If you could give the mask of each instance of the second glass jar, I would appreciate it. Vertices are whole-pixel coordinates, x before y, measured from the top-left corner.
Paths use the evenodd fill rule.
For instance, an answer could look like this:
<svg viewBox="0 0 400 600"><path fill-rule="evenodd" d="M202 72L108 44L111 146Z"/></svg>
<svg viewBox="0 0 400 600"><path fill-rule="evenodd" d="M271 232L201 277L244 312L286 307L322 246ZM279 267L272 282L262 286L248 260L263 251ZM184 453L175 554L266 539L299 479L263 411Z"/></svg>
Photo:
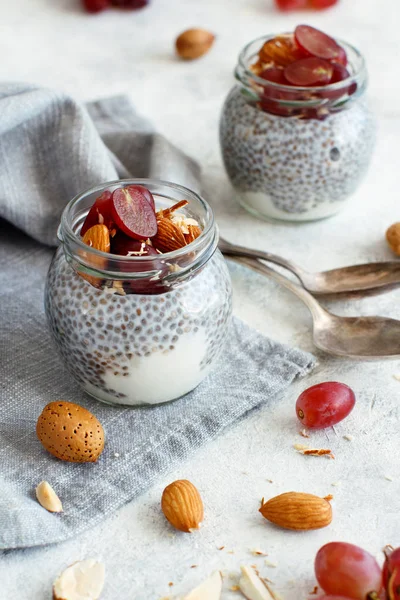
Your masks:
<svg viewBox="0 0 400 600"><path fill-rule="evenodd" d="M258 58L258 52L265 42L276 37L271 35L257 39L246 46L240 55L235 74L239 82L230 92L223 107L220 124L220 141L223 159L229 177L237 193L239 202L249 211L262 218L293 221L310 221L330 216L338 212L346 200L357 188L368 168L375 143L375 121L366 101L367 73L364 59L356 49L343 42L338 42L347 52L350 78L322 87L297 87L270 82L256 75L251 68Z"/></svg>

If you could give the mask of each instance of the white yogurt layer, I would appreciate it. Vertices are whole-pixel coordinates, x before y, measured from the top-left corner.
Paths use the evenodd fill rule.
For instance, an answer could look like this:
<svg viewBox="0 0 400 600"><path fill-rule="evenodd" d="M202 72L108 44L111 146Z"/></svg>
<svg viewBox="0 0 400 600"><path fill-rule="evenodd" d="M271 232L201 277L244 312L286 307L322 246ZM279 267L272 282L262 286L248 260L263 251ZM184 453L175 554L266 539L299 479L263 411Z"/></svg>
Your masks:
<svg viewBox="0 0 400 600"><path fill-rule="evenodd" d="M206 355L207 350L205 329L200 328L197 332L181 336L174 346L174 350L157 351L148 356L142 357L134 356L128 363L129 369L126 376L116 375L108 369L102 378L107 387L126 396L123 398L118 398L87 382L84 387L88 393L108 403L127 405L159 404L179 398L194 389L204 378L209 369L200 369L201 362Z"/></svg>
<svg viewBox="0 0 400 600"><path fill-rule="evenodd" d="M238 198L239 202L246 208L257 215L267 219L269 218L273 219L300 222L321 219L334 215L341 210L343 206L343 202L338 202L334 203L324 202L314 208L308 209L305 213L297 212L290 212L279 210L275 205L269 195L261 192L243 192Z"/></svg>

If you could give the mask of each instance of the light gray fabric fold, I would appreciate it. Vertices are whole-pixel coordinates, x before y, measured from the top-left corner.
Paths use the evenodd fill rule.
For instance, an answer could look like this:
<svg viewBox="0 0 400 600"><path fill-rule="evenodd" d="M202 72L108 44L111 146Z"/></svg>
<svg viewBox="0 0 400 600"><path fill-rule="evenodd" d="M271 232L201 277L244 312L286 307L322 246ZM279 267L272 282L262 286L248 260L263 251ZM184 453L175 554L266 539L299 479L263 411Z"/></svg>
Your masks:
<svg viewBox="0 0 400 600"><path fill-rule="evenodd" d="M128 409L107 407L87 397L66 371L52 344L44 316L43 297L46 274L53 250L38 243L54 244L61 211L71 197L90 185L127 175L165 178L195 188L199 187L198 166L152 130L150 125L137 116L125 98L116 98L94 103L86 109L60 93L31 86L13 84L0 87L0 492L0 549L18 548L59 542L79 533L137 496L197 447L213 438L236 420L264 402L272 402L296 377L308 374L314 363L313 356L270 341L235 318L224 352L214 373L194 391L175 403L150 409ZM37 419L46 403L60 398L80 403L96 414L105 428L107 443L100 460L94 464L72 464L59 461L48 454L36 438L35 429ZM65 513L59 515L50 514L40 507L34 496L35 486L42 480L49 481L63 500Z"/></svg>

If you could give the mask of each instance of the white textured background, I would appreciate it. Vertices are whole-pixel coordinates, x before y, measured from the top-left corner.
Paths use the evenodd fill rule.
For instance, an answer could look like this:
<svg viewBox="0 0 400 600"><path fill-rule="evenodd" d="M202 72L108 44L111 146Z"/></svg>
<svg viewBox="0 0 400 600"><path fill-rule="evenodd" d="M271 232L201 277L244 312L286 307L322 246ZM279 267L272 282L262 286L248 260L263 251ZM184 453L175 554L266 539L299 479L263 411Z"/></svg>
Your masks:
<svg viewBox="0 0 400 600"><path fill-rule="evenodd" d="M0 0L0 80L22 80L60 88L83 100L119 93L129 93L138 110L172 141L199 160L203 168L208 200L213 204L223 234L238 241L267 249L294 259L311 271L358 262L392 258L383 240L386 227L400 218L397 182L400 131L399 84L400 39L398 33L400 6L398 0L342 0L337 8L321 13L282 15L273 10L272 0L154 0L148 9L134 13L107 12L95 17L81 12L78 0ZM188 591L215 568L235 572L241 564L257 564L286 600L302 600L314 588L313 559L320 545L334 539L360 544L378 556L384 544L400 545L399 509L400 505L399 441L400 383L392 376L400 373L399 362L350 363L320 355L320 368L305 382L298 382L273 406L266 406L206 447L135 502L83 536L55 547L0 553L0 600L43 600L50 598L51 582L68 563L96 555L105 562L108 575L103 599L151 600ZM222 168L218 145L218 121L221 104L233 82L232 72L238 52L245 43L262 34L292 29L301 19L354 43L365 53L370 71L370 97L379 118L379 139L373 165L365 182L346 211L327 221L303 225L274 225L255 220L234 204L230 187ZM309 314L298 300L269 281L233 267L236 314L270 336L312 351ZM304 387L328 379L337 379L354 387L358 401L352 416L333 430L313 434L309 444L332 449L337 459L306 458L293 451L292 444L308 442L299 436L294 410L295 398ZM334 521L328 529L302 534L279 530L265 522L257 512L260 498L291 490L323 494L334 493ZM164 485L177 478L189 478L200 488L206 507L205 527L196 535L174 534L164 520L158 506ZM196 63L181 63L173 57L173 42L178 32L190 26L204 26L219 36L212 52ZM400 292L329 304L340 314L377 314L400 317ZM265 551L279 565L273 570L249 552L255 547ZM224 598L239 597L226 591ZM342 438L351 433L352 442Z"/></svg>

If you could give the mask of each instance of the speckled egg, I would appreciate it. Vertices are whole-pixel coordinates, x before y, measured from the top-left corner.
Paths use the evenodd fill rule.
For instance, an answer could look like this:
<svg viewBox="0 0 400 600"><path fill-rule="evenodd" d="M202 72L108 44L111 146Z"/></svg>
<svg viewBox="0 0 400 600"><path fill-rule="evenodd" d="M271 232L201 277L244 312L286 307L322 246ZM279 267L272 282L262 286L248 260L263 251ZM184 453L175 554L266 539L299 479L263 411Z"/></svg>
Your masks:
<svg viewBox="0 0 400 600"><path fill-rule="evenodd" d="M43 410L37 422L36 430L38 438L47 451L62 460L72 462L96 462L104 449L104 433L102 425L94 415L84 408L76 404L59 400L48 404Z"/></svg>

